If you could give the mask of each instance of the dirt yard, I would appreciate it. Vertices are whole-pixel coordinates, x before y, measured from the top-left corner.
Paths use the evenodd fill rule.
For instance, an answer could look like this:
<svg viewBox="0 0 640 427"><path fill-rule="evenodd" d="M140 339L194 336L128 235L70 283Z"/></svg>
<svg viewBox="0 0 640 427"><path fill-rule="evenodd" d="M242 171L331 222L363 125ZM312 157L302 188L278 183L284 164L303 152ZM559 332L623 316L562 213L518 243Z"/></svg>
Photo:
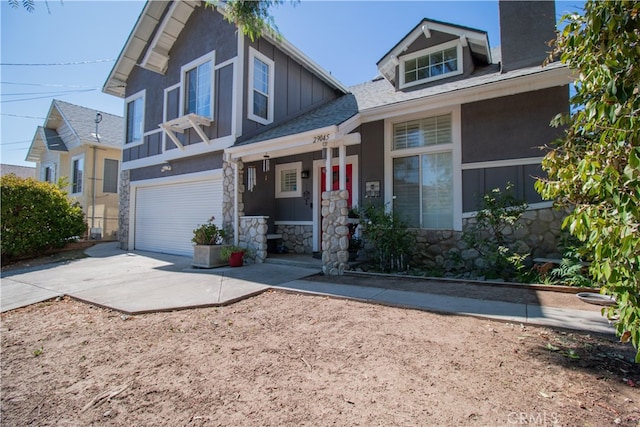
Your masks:
<svg viewBox="0 0 640 427"><path fill-rule="evenodd" d="M67 299L43 303L2 314L1 417L3 426L39 425L297 425L581 425L590 426L619 425L637 426L640 421L640 368L632 363L633 349L607 337L380 306L330 298L269 292L226 307L130 316Z"/></svg>

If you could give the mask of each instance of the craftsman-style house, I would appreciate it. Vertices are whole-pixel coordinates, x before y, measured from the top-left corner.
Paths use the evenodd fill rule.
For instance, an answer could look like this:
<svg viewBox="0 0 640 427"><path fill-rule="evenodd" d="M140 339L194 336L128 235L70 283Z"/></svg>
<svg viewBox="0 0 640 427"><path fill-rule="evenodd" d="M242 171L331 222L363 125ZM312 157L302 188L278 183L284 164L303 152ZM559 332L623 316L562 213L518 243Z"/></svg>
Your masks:
<svg viewBox="0 0 640 427"><path fill-rule="evenodd" d="M119 178L122 147L123 121L121 117L59 100L53 100L43 125L37 128L27 155L26 160L36 163L36 180L57 183L63 177L68 184L66 190L70 198L80 203L85 214L89 228L86 233L90 238L116 240L118 235L119 199Z"/></svg>
<svg viewBox="0 0 640 427"><path fill-rule="evenodd" d="M556 35L554 2L500 2L501 48L492 49L485 31L427 19L422 20L378 61L378 78L348 89L290 43L265 36L252 42L223 18L224 10L195 1L148 2L102 90L124 99L126 128L122 161L121 240L123 247L188 255L192 254L191 230L211 218L234 231L234 241L254 249L259 262L267 256L267 240L276 237L293 252L306 253L322 252L326 272L340 272L345 266L344 222L348 208L370 202L387 205L405 218L417 234L427 259L455 246L463 227L476 209L480 194L512 181L518 196L530 203L529 228L523 231L522 239L536 255L553 250L553 230L559 229L559 217L534 191L534 176L540 174L541 151L537 148L555 139L558 131L548 126L555 114L568 111L569 70L556 62L542 68L548 41Z"/></svg>

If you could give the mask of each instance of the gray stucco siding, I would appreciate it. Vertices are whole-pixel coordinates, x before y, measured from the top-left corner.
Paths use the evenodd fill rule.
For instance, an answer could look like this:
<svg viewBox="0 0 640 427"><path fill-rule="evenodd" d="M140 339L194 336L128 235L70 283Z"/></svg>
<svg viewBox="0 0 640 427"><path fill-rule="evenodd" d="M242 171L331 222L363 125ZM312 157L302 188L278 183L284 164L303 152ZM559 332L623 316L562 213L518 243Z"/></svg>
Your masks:
<svg viewBox="0 0 640 427"><path fill-rule="evenodd" d="M372 122L362 124L358 130L361 135L361 144L349 148L358 149L360 178L359 183L360 205L364 206L366 203L383 204L385 199L384 190L384 120ZM367 199L365 186L368 181L380 181L380 197Z"/></svg>
<svg viewBox="0 0 640 427"><path fill-rule="evenodd" d="M244 91L243 108L243 137L248 138L268 127L273 127L298 116L336 98L336 92L330 87L292 58L271 43L261 38L253 42L246 42L245 47ZM248 114L251 107L248 103L250 86L248 81L250 65L249 54L250 47L274 61L274 122L266 126L249 119Z"/></svg>
<svg viewBox="0 0 640 427"><path fill-rule="evenodd" d="M204 155L181 159L171 161L172 171L161 172L161 165L156 165L140 168L130 170L130 178L131 182L150 179L163 178L180 175L208 171L222 168L222 152L217 152Z"/></svg>
<svg viewBox="0 0 640 427"><path fill-rule="evenodd" d="M462 129L462 163L469 163L544 156L539 147L551 142L561 135L561 131L548 125L558 113L568 112L568 86L550 88L499 98L465 104L461 105Z"/></svg>
<svg viewBox="0 0 640 427"><path fill-rule="evenodd" d="M225 21L221 15L210 8L198 7L192 14L169 53L170 57L166 73L162 75L139 67L133 69L127 82L126 97L145 89L145 103L144 132L154 132L162 122L165 103L164 90L181 82L181 70L184 65L215 51L216 66L237 56L237 35L235 26ZM203 127L204 133L211 139L229 136L232 132L232 116L234 65L230 64L215 70L213 108L214 120L211 126ZM154 134L144 136L143 144L135 147L124 148L123 161L129 161L160 154L162 153L162 133ZM176 118L180 110L180 92L182 88L170 91L167 101L167 121ZM182 134L178 133L177 137L184 146L201 143L201 139L193 129L188 129ZM175 144L166 137L165 151L175 149Z"/></svg>
<svg viewBox="0 0 640 427"><path fill-rule="evenodd" d="M478 210L482 196L496 188L505 189L508 182L513 184L512 194L520 201L524 201L529 204L542 202L543 200L539 194L535 191L534 184L537 177L545 176L539 164L533 164L529 165L523 165L489 168L462 170L463 212L472 212Z"/></svg>

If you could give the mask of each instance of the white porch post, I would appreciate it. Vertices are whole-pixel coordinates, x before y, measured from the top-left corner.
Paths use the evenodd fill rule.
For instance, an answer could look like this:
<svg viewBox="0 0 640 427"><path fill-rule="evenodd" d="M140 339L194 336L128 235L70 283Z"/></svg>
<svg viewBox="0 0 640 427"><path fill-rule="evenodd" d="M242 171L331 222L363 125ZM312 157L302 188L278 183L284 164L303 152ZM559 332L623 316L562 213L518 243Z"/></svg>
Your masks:
<svg viewBox="0 0 640 427"><path fill-rule="evenodd" d="M332 147L325 147L326 151L325 168L326 172L325 177L325 191L332 191Z"/></svg>
<svg viewBox="0 0 640 427"><path fill-rule="evenodd" d="M339 147L339 190L346 190L346 174L347 176L346 167L346 147L343 143Z"/></svg>

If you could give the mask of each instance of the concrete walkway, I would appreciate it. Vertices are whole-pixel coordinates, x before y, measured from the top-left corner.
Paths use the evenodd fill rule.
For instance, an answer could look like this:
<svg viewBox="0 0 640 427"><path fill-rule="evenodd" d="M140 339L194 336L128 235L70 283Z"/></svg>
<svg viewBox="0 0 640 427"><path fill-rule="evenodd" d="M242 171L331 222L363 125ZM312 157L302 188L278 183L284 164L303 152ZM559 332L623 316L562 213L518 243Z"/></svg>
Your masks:
<svg viewBox="0 0 640 427"><path fill-rule="evenodd" d="M225 267L208 270L195 269L190 266L191 259L186 257L140 252L126 252L118 249L116 243L101 243L87 250L88 258L16 271L2 273L0 308L2 312L65 295L93 304L132 314L228 304L260 293L270 288L302 293L352 299L365 302L437 312L460 314L506 321L613 334L615 328L597 312L584 310L566 309L518 303L513 303L429 294L429 293L327 283L304 280L307 276L318 273L320 269L309 266L293 266L265 263L236 268Z"/></svg>

